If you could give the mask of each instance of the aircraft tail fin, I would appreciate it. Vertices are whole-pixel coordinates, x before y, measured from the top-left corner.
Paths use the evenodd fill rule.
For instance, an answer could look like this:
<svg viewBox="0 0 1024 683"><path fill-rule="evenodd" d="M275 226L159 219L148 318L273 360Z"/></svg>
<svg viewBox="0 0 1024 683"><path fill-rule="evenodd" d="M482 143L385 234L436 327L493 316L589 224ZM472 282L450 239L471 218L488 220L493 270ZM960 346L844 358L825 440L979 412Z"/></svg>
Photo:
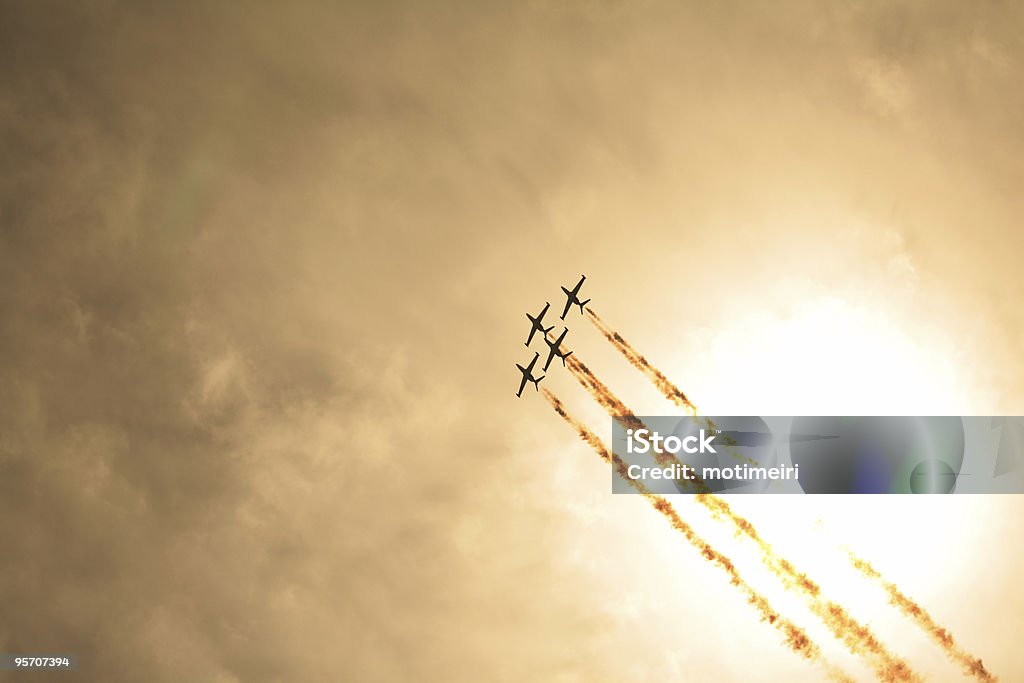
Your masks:
<svg viewBox="0 0 1024 683"><path fill-rule="evenodd" d="M570 351L562 356L561 355L561 359L564 367L566 366L566 360L569 356L573 355L573 351Z"/></svg>
<svg viewBox="0 0 1024 683"><path fill-rule="evenodd" d="M591 299L586 300L578 303L579 306L582 314L584 313L584 306L589 303Z"/></svg>
<svg viewBox="0 0 1024 683"><path fill-rule="evenodd" d="M537 391L539 391L539 382L544 379L547 375L543 375L540 377L535 379L531 379L531 380L534 384Z"/></svg>
<svg viewBox="0 0 1024 683"><path fill-rule="evenodd" d="M545 329L544 330L545 337L551 330L553 330L555 326L553 324L552 326Z"/></svg>

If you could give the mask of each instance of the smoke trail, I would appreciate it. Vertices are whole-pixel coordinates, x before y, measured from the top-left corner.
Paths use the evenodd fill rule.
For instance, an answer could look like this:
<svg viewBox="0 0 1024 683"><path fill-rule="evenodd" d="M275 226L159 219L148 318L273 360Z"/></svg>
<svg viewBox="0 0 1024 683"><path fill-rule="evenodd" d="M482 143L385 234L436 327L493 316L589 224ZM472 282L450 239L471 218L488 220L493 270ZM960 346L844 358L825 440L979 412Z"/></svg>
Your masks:
<svg viewBox="0 0 1024 683"><path fill-rule="evenodd" d="M648 500L650 504L706 558L728 574L730 583L738 588L745 596L748 602L759 612L762 621L766 621L782 633L786 646L793 652L822 667L830 678L841 683L853 683L851 678L823 658L820 648L811 640L803 630L772 608L765 597L759 593L742 578L732 561L715 549L685 522L665 498L654 494L641 482L627 477L627 465L613 452L609 452L598 436L569 414L562 403L551 391L545 389L541 391L552 407L603 460L613 466L619 475Z"/></svg>
<svg viewBox="0 0 1024 683"><path fill-rule="evenodd" d="M907 663L891 653L868 628L860 623L839 605L823 598L819 586L773 550L770 544L763 540L749 521L733 512L724 500L707 492L707 487L699 479L695 482L698 487L697 501L707 507L716 519L725 519L732 523L738 533L753 540L761 552L763 564L789 589L793 589L803 594L811 610L852 653L869 661L879 679L887 683L907 682L920 680ZM629 428L643 428L643 422L600 381L575 353L566 360L571 373L606 410L610 416ZM663 466L681 463L673 454L654 452L655 460Z"/></svg>
<svg viewBox="0 0 1024 683"><path fill-rule="evenodd" d="M888 593L890 602L908 616L938 644L952 661L960 666L966 674L986 683L999 680L986 669L981 659L971 655L957 645L951 633L937 624L923 608L901 592L895 584L887 580L867 561L857 556L850 550L846 549L851 564L866 577L880 584Z"/></svg>
<svg viewBox="0 0 1024 683"><path fill-rule="evenodd" d="M663 394L667 398L688 411L693 415L697 415L697 408L678 387L673 384L666 376L653 366L618 334L608 326L604 322L592 308L587 307L586 311L591 321L608 341L620 351L634 367L642 371Z"/></svg>
<svg viewBox="0 0 1024 683"><path fill-rule="evenodd" d="M643 423L622 403L608 389L580 359L578 355L575 353L566 359L566 366L579 383L590 393L592 397L608 411L613 418L617 420L627 428L643 428ZM655 452L655 457L664 456Z"/></svg>
<svg viewBox="0 0 1024 683"><path fill-rule="evenodd" d="M851 563L867 577L881 584L888 594L891 603L905 613L941 647L950 659L960 666L968 674L986 683L997 680L984 666L982 660L971 655L956 645L951 633L937 624L925 610L905 595L892 583L886 580L868 563L847 550ZM662 393L665 397L694 414L698 411L694 404L663 374L655 368L627 342L604 322L592 308L588 307L586 311L592 322L607 340L621 352L632 364L643 372ZM816 595L819 591L818 587L805 576L796 572L784 559L778 558L768 544L759 537L756 531L748 521L733 514L723 499L701 496L714 514L728 517L737 527L739 531L758 544L764 556L777 558L771 561L779 570L806 591ZM828 612L831 602L822 607ZM713 422L707 421L713 427Z"/></svg>
<svg viewBox="0 0 1024 683"><path fill-rule="evenodd" d="M717 496L700 494L696 497L716 518L729 520L737 530L738 535L746 536L758 546L764 563L782 582L788 588L795 589L804 594L810 609L852 653L868 658L871 662L879 679L883 681L913 681L920 680L907 663L896 657L883 645L869 628L861 624L840 605L823 597L819 585L797 569L787 560L779 556L769 543L763 539L749 521L733 512L726 501Z"/></svg>
<svg viewBox="0 0 1024 683"><path fill-rule="evenodd" d="M698 412L694 403L688 399L683 391L676 386L662 373L647 361L645 357L640 354L618 333L611 329L592 308L587 307L586 311L591 321L602 334L631 364L645 375L667 399L688 411L691 416L697 417ZM728 454L732 457L753 466L760 466L758 462L729 448ZM716 425L710 418L702 417L703 426L710 430L716 429ZM723 435L722 442L728 445L736 444L728 437Z"/></svg>
<svg viewBox="0 0 1024 683"><path fill-rule="evenodd" d="M575 354L568 357L566 365L572 375L609 414L627 429L645 429L644 423L601 382L578 356ZM669 454L655 451L651 453L660 466L669 466L679 462L675 457ZM685 483L694 487L697 493L706 493L710 491L698 475L692 474L693 478Z"/></svg>

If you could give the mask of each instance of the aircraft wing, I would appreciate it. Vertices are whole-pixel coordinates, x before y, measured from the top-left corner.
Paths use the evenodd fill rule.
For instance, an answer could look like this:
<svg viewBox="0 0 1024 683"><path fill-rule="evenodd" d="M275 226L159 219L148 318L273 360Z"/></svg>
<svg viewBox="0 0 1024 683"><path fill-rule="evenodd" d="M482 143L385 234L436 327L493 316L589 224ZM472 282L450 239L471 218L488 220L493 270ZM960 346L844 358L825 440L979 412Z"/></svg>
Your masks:
<svg viewBox="0 0 1024 683"><path fill-rule="evenodd" d="M556 354L557 345L548 345L550 346L549 350L549 354L543 368L546 372L552 360Z"/></svg>
<svg viewBox="0 0 1024 683"><path fill-rule="evenodd" d="M527 380L527 373L524 372L522 376L521 382L518 390L516 394L517 397L520 397L523 390L524 390Z"/></svg>
<svg viewBox="0 0 1024 683"><path fill-rule="evenodd" d="M532 340L532 336L533 337L537 330L537 325L532 325L528 337L526 341L526 346L530 346L529 345Z"/></svg>
<svg viewBox="0 0 1024 683"><path fill-rule="evenodd" d="M563 321L569 310L572 303L572 298L573 298L571 294L567 292L567 300L563 312L560 317Z"/></svg>
<svg viewBox="0 0 1024 683"><path fill-rule="evenodd" d="M525 370L525 374L528 378L532 376L532 371L539 357L539 352L535 352L535 355Z"/></svg>

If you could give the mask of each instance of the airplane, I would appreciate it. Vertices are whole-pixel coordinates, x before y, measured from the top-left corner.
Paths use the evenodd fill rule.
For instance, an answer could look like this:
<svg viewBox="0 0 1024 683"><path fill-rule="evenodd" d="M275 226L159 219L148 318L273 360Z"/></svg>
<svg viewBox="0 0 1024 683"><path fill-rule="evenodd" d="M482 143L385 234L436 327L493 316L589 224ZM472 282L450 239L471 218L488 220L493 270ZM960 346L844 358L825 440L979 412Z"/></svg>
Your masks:
<svg viewBox="0 0 1024 683"><path fill-rule="evenodd" d="M531 322L533 324L525 344L528 347L536 331L541 331L545 335L549 332L554 329L554 325L548 328L544 328L542 324L543 318L550 306L550 305L547 301L545 306L536 318L527 313L526 316Z"/></svg>
<svg viewBox="0 0 1024 683"><path fill-rule="evenodd" d="M535 352L535 356L528 366L524 367L518 364L515 364L522 374L522 379L516 397L520 397L528 381L534 383L536 389L539 391L539 382L546 376L545 374L538 378L533 378L532 371L539 357L539 352Z"/></svg>
<svg viewBox="0 0 1024 683"><path fill-rule="evenodd" d="M554 341L550 340L545 336L545 343L548 344L550 350L544 368L545 372L555 356L560 357L565 367L565 359L573 353L572 351L565 353L560 350L560 346L568 331L565 327L562 334Z"/></svg>
<svg viewBox="0 0 1024 683"><path fill-rule="evenodd" d="M578 293L582 286L586 277L584 274L572 291L569 290L563 286L561 289L567 295L567 301L560 319L564 320L568 312L571 305L576 305L580 306L581 314L583 314L583 307L591 300L580 301L578 297Z"/></svg>

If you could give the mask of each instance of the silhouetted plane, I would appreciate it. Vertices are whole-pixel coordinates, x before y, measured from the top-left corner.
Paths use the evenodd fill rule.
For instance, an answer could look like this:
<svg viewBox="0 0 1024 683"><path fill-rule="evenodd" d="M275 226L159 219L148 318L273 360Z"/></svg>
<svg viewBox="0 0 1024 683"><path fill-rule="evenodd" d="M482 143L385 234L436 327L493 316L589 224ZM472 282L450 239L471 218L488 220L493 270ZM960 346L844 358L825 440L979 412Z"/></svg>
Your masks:
<svg viewBox="0 0 1024 683"><path fill-rule="evenodd" d="M536 331L540 331L545 335L555 327L544 328L542 324L543 318L551 305L547 302L546 302L545 306L536 318L527 313L526 316L531 321L532 325L528 338L525 344L528 347Z"/></svg>
<svg viewBox="0 0 1024 683"><path fill-rule="evenodd" d="M573 353L571 352L565 353L560 350L560 346L568 331L565 327L562 334L556 340L552 341L545 336L544 342L549 346L549 354L543 369L546 371L554 357L556 356L560 358L565 366L565 359Z"/></svg>
<svg viewBox="0 0 1024 683"><path fill-rule="evenodd" d="M532 371L539 357L539 352L535 352L535 356L526 368L518 364L515 364L522 374L522 379L518 390L516 396L520 397L528 381L534 383L536 389L539 391L539 382L546 376L544 375L538 378L533 378Z"/></svg>
<svg viewBox="0 0 1024 683"><path fill-rule="evenodd" d="M578 297L578 294L584 282L586 276L584 274L578 283L571 291L564 287L561 288L567 297L567 301L560 319L564 320L571 305L579 305L582 315L583 313L585 304L589 303L590 299L581 302Z"/></svg>

